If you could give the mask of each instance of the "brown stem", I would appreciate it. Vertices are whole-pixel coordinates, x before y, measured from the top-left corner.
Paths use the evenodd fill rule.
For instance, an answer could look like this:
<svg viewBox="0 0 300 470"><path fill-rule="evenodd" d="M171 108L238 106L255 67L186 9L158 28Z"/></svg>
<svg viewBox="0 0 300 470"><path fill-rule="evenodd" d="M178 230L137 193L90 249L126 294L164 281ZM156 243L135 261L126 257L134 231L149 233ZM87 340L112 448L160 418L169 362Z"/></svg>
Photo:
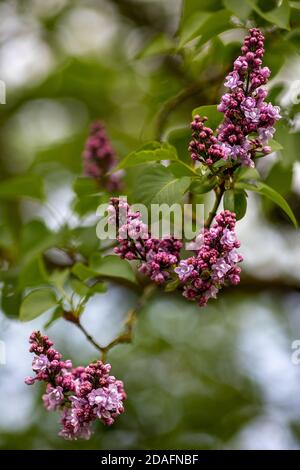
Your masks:
<svg viewBox="0 0 300 470"><path fill-rule="evenodd" d="M207 218L204 225L205 228L210 228L212 222L214 218L215 217L219 206L223 195L225 191L225 189L223 185L219 185L215 190L215 201L213 206Z"/></svg>
<svg viewBox="0 0 300 470"><path fill-rule="evenodd" d="M85 336L88 341L99 351L102 353L103 349L94 339L87 331L83 326L79 320L78 318L78 322L75 323L77 326L82 332Z"/></svg>
<svg viewBox="0 0 300 470"><path fill-rule="evenodd" d="M124 330L121 334L104 347L100 346L94 339L87 331L80 322L79 317L75 322L73 314L69 319L65 314L64 318L74 323L82 332L85 336L88 341L101 353L101 361L105 363L107 354L113 347L119 344L130 343L132 340L132 336L133 326L135 322L137 315L138 311L142 309L146 303L156 290L157 286L153 284L149 284L151 285L146 286L141 296L138 300L134 308L130 309L128 313L127 318L125 325Z"/></svg>

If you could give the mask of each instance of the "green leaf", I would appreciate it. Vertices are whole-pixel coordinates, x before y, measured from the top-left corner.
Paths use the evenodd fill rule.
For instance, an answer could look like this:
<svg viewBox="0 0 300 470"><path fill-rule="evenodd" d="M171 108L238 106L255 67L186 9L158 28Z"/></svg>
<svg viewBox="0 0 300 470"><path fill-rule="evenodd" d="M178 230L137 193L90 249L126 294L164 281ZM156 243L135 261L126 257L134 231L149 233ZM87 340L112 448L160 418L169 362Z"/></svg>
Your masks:
<svg viewBox="0 0 300 470"><path fill-rule="evenodd" d="M211 176L213 177L207 178L205 177L194 180L191 185L190 190L192 193L197 194L202 194L206 193L210 191L216 186L217 182L217 178L215 176Z"/></svg>
<svg viewBox="0 0 300 470"><path fill-rule="evenodd" d="M230 20L231 16L231 12L227 10L221 10L212 14L202 23L194 34L194 38L200 36L200 39L197 44L197 48L201 46L211 39L215 37L219 34L232 27Z"/></svg>
<svg viewBox="0 0 300 470"><path fill-rule="evenodd" d="M142 203L149 206L151 204L160 204L165 203L171 205L174 203L182 203L182 198L190 184L190 178L186 176L178 178L172 174L168 168L161 165L151 165L144 170L139 177L139 180L133 190L133 200L138 203Z"/></svg>
<svg viewBox="0 0 300 470"><path fill-rule="evenodd" d="M226 9L230 11L236 16L244 20L248 18L249 14L251 13L252 7L243 0L223 0L223 3Z"/></svg>
<svg viewBox="0 0 300 470"><path fill-rule="evenodd" d="M136 57L137 59L141 59L150 57L158 55L164 55L172 53L175 49L174 44L165 34L159 34L150 40L139 52Z"/></svg>
<svg viewBox="0 0 300 470"><path fill-rule="evenodd" d="M121 169L133 167L142 164L155 161L168 160L177 160L178 156L175 148L167 143L163 143L158 147L152 150L148 149L140 150L136 152L132 152L123 159L118 166L117 169Z"/></svg>
<svg viewBox="0 0 300 470"><path fill-rule="evenodd" d="M128 281L132 283L136 283L136 279L135 274L130 263L126 260L120 258L116 255L109 255L102 258L100 254L96 253L90 257L90 267L99 275L105 277L122 279Z"/></svg>
<svg viewBox="0 0 300 470"><path fill-rule="evenodd" d="M51 289L47 288L43 288L41 289L35 290L30 293L24 298L20 308L20 321L30 321L36 318L45 312L57 305L57 300L55 294Z"/></svg>
<svg viewBox="0 0 300 470"><path fill-rule="evenodd" d="M283 161L278 160L272 167L265 181L267 185L279 192L283 196L289 192L291 188L292 184L293 174L293 165L284 165Z"/></svg>
<svg viewBox="0 0 300 470"><path fill-rule="evenodd" d="M72 268L72 273L76 276L82 281L84 282L90 279L94 278L98 276L98 273L94 270L90 268L82 263L76 263Z"/></svg>
<svg viewBox="0 0 300 470"><path fill-rule="evenodd" d="M121 279L127 281L131 283L136 283L136 280L134 272L129 262L120 258L116 255L109 255L105 257L101 257L101 254L96 253L91 256L90 260L90 264L91 265L87 266L81 263L76 263L72 269L72 273L78 277L81 281L85 282L91 279L99 277Z"/></svg>
<svg viewBox="0 0 300 470"><path fill-rule="evenodd" d="M230 210L230 211L235 213L236 215L237 220L239 220L243 218L246 212L247 208L247 202L246 193L243 191L236 191L231 189L226 191L225 192L223 200L223 205L225 210Z"/></svg>
<svg viewBox="0 0 300 470"><path fill-rule="evenodd" d="M93 195L84 196L75 200L73 204L73 208L76 213L81 217L93 212L94 214L101 203L104 200L97 194L95 194Z"/></svg>
<svg viewBox="0 0 300 470"><path fill-rule="evenodd" d="M180 283L179 277L171 280L166 283L164 288L165 292L171 292L175 291L178 287Z"/></svg>
<svg viewBox="0 0 300 470"><path fill-rule="evenodd" d="M49 320L45 323L44 328L45 329L49 328L54 322L63 316L63 310L61 306L59 305L54 311L51 316Z"/></svg>
<svg viewBox="0 0 300 470"><path fill-rule="evenodd" d="M288 40L294 47L297 53L299 53L300 43L300 28L296 28L286 34L286 40ZM298 8L300 11L300 3L297 5L299 6Z"/></svg>
<svg viewBox="0 0 300 470"><path fill-rule="evenodd" d="M276 133L277 139L284 149L283 162L284 164L289 165L293 164L296 161L300 159L299 149L300 143L300 132L291 132L289 127L283 122L279 122L276 127Z"/></svg>
<svg viewBox="0 0 300 470"><path fill-rule="evenodd" d="M252 9L263 18L270 23L274 24L280 28L290 30L290 6L288 0L282 0L277 8L269 11L264 11L260 9L255 0L247 0L247 2Z"/></svg>
<svg viewBox="0 0 300 470"><path fill-rule="evenodd" d="M231 162L226 161L228 160L221 159L217 161L211 166L215 169L217 169L227 165L230 166L231 166Z"/></svg>
<svg viewBox="0 0 300 470"><path fill-rule="evenodd" d="M176 128L171 130L167 133L166 138L167 142L176 148L179 160L189 164L191 163L191 158L190 154L188 150L189 143L191 140L191 131L190 127L186 126L184 127Z"/></svg>
<svg viewBox="0 0 300 470"><path fill-rule="evenodd" d="M36 199L43 200L44 198L44 193L43 182L42 178L38 175L34 174L27 174L18 176L4 180L0 184L0 199L17 199L23 197L28 197Z"/></svg>
<svg viewBox="0 0 300 470"><path fill-rule="evenodd" d="M44 264L43 260L42 255L38 255L38 256L30 260L21 270L19 275L18 284L18 289L22 290L28 287L36 286L47 283L48 281L47 273Z"/></svg>
<svg viewBox="0 0 300 470"><path fill-rule="evenodd" d="M202 106L194 109L192 113L192 116L199 115L202 117L207 117L208 119L206 125L210 127L214 130L218 127L224 117L223 113L219 112L217 109L217 105L205 105L207 106Z"/></svg>
<svg viewBox="0 0 300 470"><path fill-rule="evenodd" d="M76 251L80 252L83 256L88 257L91 253L96 251L99 246L100 242L98 238L97 239L95 224L90 226L83 226L74 228L70 232L70 240L73 246L75 247Z"/></svg>
<svg viewBox="0 0 300 470"><path fill-rule="evenodd" d="M99 188L95 179L80 176L76 178L75 179L73 183L73 189L77 196L80 197L86 196L93 195L96 193L99 193Z"/></svg>
<svg viewBox="0 0 300 470"><path fill-rule="evenodd" d="M234 177L236 181L239 181L245 179L250 179L259 180L260 178L260 176L257 170L254 168L245 167L239 166L234 172Z"/></svg>
<svg viewBox="0 0 300 470"><path fill-rule="evenodd" d="M182 24L180 32L179 48L182 48L186 44L193 39L198 36L199 29L211 15L210 13L203 11L198 11L192 15Z"/></svg>
<svg viewBox="0 0 300 470"><path fill-rule="evenodd" d="M179 162L171 162L168 166L167 168L173 173L173 175L179 178L184 176L195 177L197 174L194 169L183 162L181 161L177 161Z"/></svg>
<svg viewBox="0 0 300 470"><path fill-rule="evenodd" d="M19 315L20 307L22 299L22 295L17 286L17 280L5 282L2 288L1 295L1 308L5 315L12 318L17 318Z"/></svg>
<svg viewBox="0 0 300 470"><path fill-rule="evenodd" d="M290 207L283 197L276 191L272 188L265 184L261 182L256 182L255 184L251 183L243 182L239 182L235 184L235 189L240 189L253 191L258 193L272 200L276 204L285 212L292 222L297 229L298 226L296 219Z"/></svg>
<svg viewBox="0 0 300 470"><path fill-rule="evenodd" d="M280 143L273 139L270 139L268 143L268 147L269 145L274 153L275 152L283 149L283 147Z"/></svg>
<svg viewBox="0 0 300 470"><path fill-rule="evenodd" d="M81 177L77 177L74 181L73 185L73 189L77 197L73 204L74 211L81 216L83 216L91 212L95 212L100 203L104 196L99 187L95 179L91 178Z"/></svg>
<svg viewBox="0 0 300 470"><path fill-rule="evenodd" d="M54 270L48 278L49 282L56 288L59 290L64 288L65 285L68 279L70 274L70 271L67 267L66 269L58 270L59 269Z"/></svg>
<svg viewBox="0 0 300 470"><path fill-rule="evenodd" d="M22 227L21 236L20 249L24 259L29 260L34 257L43 252L47 249L53 246L57 243L59 244L60 236L59 234L50 231L46 226L43 221L39 220L32 220L26 224Z"/></svg>

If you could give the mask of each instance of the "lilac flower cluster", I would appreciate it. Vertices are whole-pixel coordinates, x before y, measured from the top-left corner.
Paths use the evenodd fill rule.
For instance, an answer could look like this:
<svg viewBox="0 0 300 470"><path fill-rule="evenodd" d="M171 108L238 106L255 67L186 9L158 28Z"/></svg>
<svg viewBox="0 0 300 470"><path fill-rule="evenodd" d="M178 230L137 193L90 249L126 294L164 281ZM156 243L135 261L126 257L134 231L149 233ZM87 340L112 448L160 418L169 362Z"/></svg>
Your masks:
<svg viewBox="0 0 300 470"><path fill-rule="evenodd" d="M259 29L253 28L245 38L244 43L241 49L242 55L235 60L233 71L226 77L225 86L230 90L222 96L218 111L224 113L224 120L218 128L215 136L210 128L204 126L205 118L196 115L191 125L193 132L189 149L192 159L210 165L221 159L235 161L245 166L254 167L254 158L259 153L266 155L271 152L271 148L267 145L269 139L273 137L275 130L274 125L280 118L280 108L264 101L267 95L267 90L260 87L266 84L270 75L269 67L262 67L262 60L264 53L264 37Z"/></svg>
<svg viewBox="0 0 300 470"><path fill-rule="evenodd" d="M163 283L169 279L171 271L179 261L182 242L174 237L159 239L152 237L148 229L147 225L143 223L140 212L133 212L130 207L124 200L117 198L111 198L108 210L109 214L109 223L117 223L117 238L119 245L115 249L115 253L122 258L129 260L139 260L141 263L138 270L148 276L155 282L159 284Z"/></svg>
<svg viewBox="0 0 300 470"><path fill-rule="evenodd" d="M216 216L214 225L209 229L204 229L190 248L196 250L196 255L181 261L175 270L180 280L183 287L183 295L190 300L196 300L200 306L205 306L207 302L210 298L216 298L218 292L225 284L238 284L240 280L240 268L236 265L244 259L237 251L240 245L235 233L235 225L236 221L235 214L227 210Z"/></svg>
<svg viewBox="0 0 300 470"><path fill-rule="evenodd" d="M32 365L35 377L27 376L24 383L31 385L38 381L46 382L46 392L43 396L44 407L50 411L59 409L62 414L61 419L62 429L59 434L66 439L90 438L92 431L91 426L93 421L100 419L105 425L111 425L117 417L124 412L123 403L126 397L122 382L109 374L111 368L110 364L104 364L100 361L94 362L85 367L73 368L71 360L63 361L60 353L52 347L53 343L39 332L35 330L30 337L30 352L35 354Z"/></svg>
<svg viewBox="0 0 300 470"><path fill-rule="evenodd" d="M117 163L116 155L107 136L103 123L99 122L95 122L91 126L90 134L86 142L83 155L84 161L84 175L91 177L97 180L110 192L119 190L121 186L121 172L117 172L107 175L114 168Z"/></svg>

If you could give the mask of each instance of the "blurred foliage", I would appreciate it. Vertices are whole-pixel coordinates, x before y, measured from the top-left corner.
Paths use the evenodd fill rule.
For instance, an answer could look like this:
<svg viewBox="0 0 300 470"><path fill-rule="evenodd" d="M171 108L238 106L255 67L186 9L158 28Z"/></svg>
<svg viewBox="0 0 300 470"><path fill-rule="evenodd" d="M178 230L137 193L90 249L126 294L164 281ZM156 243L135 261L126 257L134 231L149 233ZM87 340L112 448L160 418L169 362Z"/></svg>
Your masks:
<svg viewBox="0 0 300 470"><path fill-rule="evenodd" d="M123 168L127 169L126 178L128 196L146 202L178 202L189 187L197 197L207 193L216 185L213 178L203 182L189 165L187 147L190 136L188 126L192 111L201 106L215 126L218 118L215 106L223 91L222 84L249 26L261 27L266 37L265 64L273 70L270 94L274 103L282 105L283 118L277 129L274 158L261 166L263 181L253 189L240 179L234 192L227 192L225 205L235 209L241 219L246 209L245 191L253 190L269 198L261 204L265 215L274 224L285 224L289 218L273 204L278 204L293 220L293 215L283 198L287 199L299 222L299 197L293 185L293 176L299 158L299 80L290 78L289 70L300 63L300 1L235 0L169 1L148 0L54 1L31 0L25 1L1 1L0 10L3 20L0 27L1 69L7 88L6 104L0 107L0 217L1 309L8 317L29 319L53 307L53 320L58 320L63 310L55 307L63 304L65 286L87 302L90 297L105 290L104 280L114 278L130 284L135 284L134 274L127 262L119 260L115 267L104 254L109 252L96 237L94 220L90 220L100 202L106 202L109 196L103 189L94 186L94 182L81 177L81 157L90 122L99 118L104 121ZM111 447L115 435L127 434L128 441L117 438L130 448L132 442L140 447L191 447L211 448L229 440L239 427L257 413L260 403L255 385L238 373L230 382L209 374L209 350L205 351L206 366L193 364L193 346L174 355L167 340L151 338L145 320L138 328L146 330L140 336L148 339L141 352L136 349L115 361L122 376L132 360L132 367L149 367L150 351L160 351L160 359L172 369L171 377L180 368L180 381L184 383L184 361L197 369L197 387L183 399L179 422L172 425L172 407L178 405L178 397L170 398L170 390L176 386L158 388L150 383L138 392L134 376L128 381L141 403L152 401L152 407L135 409L134 398L128 400L127 413L117 430L104 431L113 438L107 441L102 427L90 443L80 443L75 447L94 448L103 437L103 447ZM34 426L23 435L1 437L4 448L38 447L40 430ZM191 436L195 431L213 436L212 440L184 440L184 432ZM69 447L46 434L42 447ZM167 168L154 162L170 159L173 163ZM162 408L167 419L153 421ZM44 419L43 411L38 406L37 419ZM134 435L137 421L141 435L137 439ZM189 322L202 322L192 317L191 312ZM190 344L200 343L196 337ZM194 310L185 304L184 310ZM135 352L140 359L132 359Z"/></svg>

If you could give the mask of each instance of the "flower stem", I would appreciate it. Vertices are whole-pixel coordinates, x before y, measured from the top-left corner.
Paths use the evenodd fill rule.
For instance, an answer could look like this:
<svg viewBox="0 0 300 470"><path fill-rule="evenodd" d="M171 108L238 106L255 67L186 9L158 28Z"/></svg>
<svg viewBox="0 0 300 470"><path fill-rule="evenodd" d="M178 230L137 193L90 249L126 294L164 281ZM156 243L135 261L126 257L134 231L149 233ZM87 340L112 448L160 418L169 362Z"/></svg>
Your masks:
<svg viewBox="0 0 300 470"><path fill-rule="evenodd" d="M219 206L223 195L225 191L225 189L223 185L219 185L215 190L215 201L213 206L207 218L204 225L205 228L210 228L212 222L214 218L215 217Z"/></svg>

